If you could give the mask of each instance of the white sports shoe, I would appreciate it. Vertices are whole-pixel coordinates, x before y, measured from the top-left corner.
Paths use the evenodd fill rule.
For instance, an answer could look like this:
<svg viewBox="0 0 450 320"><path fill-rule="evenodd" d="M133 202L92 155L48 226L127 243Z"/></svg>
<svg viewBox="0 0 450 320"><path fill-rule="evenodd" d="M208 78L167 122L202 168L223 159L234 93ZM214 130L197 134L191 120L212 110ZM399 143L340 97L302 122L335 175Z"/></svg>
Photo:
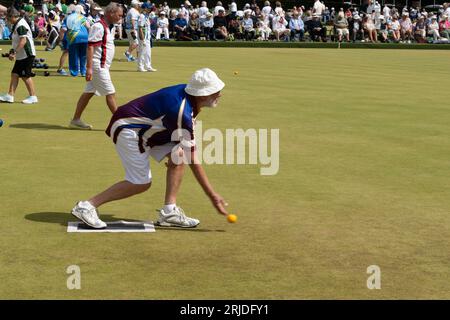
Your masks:
<svg viewBox="0 0 450 320"><path fill-rule="evenodd" d="M6 94L0 95L0 101L2 102L13 103L14 101L14 97L10 95L7 92Z"/></svg>
<svg viewBox="0 0 450 320"><path fill-rule="evenodd" d="M25 99L21 101L23 102L21 103L26 104L33 104L38 103L38 100L36 96L30 96Z"/></svg>
<svg viewBox="0 0 450 320"><path fill-rule="evenodd" d="M190 218L185 215L183 210L179 207L175 207L171 212L165 213L163 209L159 210L159 217L155 225L166 227L173 227L192 228L197 226L200 222L198 219Z"/></svg>
<svg viewBox="0 0 450 320"><path fill-rule="evenodd" d="M71 120L69 124L69 128L78 129L91 130L93 126L85 123L80 119L76 120Z"/></svg>
<svg viewBox="0 0 450 320"><path fill-rule="evenodd" d="M154 67L150 67L146 69L148 70L146 71L151 72L155 72L158 70L153 68Z"/></svg>
<svg viewBox="0 0 450 320"><path fill-rule="evenodd" d="M76 217L88 225L94 228L99 229L107 227L106 223L99 219L98 214L96 209L90 202L86 201L79 201L76 205L72 210L71 213Z"/></svg>

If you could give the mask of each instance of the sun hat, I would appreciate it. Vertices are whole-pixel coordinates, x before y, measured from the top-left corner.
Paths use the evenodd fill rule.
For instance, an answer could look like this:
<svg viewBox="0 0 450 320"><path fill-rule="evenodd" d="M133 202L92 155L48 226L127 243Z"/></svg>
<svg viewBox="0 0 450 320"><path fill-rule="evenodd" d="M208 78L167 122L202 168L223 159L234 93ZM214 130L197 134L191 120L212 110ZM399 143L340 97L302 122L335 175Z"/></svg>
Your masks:
<svg viewBox="0 0 450 320"><path fill-rule="evenodd" d="M208 96L212 94L216 93L220 91L224 88L225 84L220 80L215 72L208 68L203 68L194 72L192 76L185 89L185 92L193 96Z"/></svg>

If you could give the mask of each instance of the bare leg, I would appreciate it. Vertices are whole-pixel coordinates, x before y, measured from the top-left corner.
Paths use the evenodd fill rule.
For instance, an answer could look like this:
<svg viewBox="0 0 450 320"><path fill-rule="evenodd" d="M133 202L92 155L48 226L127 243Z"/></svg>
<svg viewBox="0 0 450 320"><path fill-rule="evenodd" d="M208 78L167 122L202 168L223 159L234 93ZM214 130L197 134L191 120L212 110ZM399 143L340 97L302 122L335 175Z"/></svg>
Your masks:
<svg viewBox="0 0 450 320"><path fill-rule="evenodd" d="M61 55L59 64L58 69L58 70L62 70L64 66L66 59L67 61L68 52L66 49Z"/></svg>
<svg viewBox="0 0 450 320"><path fill-rule="evenodd" d="M115 98L115 94L111 94L106 96L106 102L112 114L114 114L117 109L116 99Z"/></svg>
<svg viewBox="0 0 450 320"><path fill-rule="evenodd" d="M126 198L143 192L149 189L152 183L144 184L133 184L130 182L125 180L115 184L109 188L93 197L88 201L96 208L100 206L105 203Z"/></svg>
<svg viewBox="0 0 450 320"><path fill-rule="evenodd" d="M11 77L9 90L8 94L12 96L14 96L15 92L17 88L19 79L19 75L14 73L11 73Z"/></svg>
<svg viewBox="0 0 450 320"><path fill-rule="evenodd" d="M90 100L94 94L95 93L88 93L84 92L80 97L77 104L76 110L73 117L73 120L78 120L80 119L83 112Z"/></svg>
<svg viewBox="0 0 450 320"><path fill-rule="evenodd" d="M177 195L181 185L182 180L184 173L184 164L177 165L173 163L169 155L169 159L167 167L166 183L165 204L175 204Z"/></svg>
<svg viewBox="0 0 450 320"><path fill-rule="evenodd" d="M26 86L30 96L34 96L36 95L35 90L34 83L32 79L32 78L28 77L30 78L22 78Z"/></svg>

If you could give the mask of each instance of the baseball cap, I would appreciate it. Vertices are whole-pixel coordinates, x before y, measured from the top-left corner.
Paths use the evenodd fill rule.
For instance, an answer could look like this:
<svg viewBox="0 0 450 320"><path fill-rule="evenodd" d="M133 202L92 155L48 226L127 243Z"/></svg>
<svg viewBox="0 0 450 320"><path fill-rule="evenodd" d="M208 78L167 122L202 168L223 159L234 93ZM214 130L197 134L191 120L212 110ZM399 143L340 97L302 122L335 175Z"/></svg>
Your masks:
<svg viewBox="0 0 450 320"><path fill-rule="evenodd" d="M142 3L138 0L132 0L131 3L131 5L141 5Z"/></svg>
<svg viewBox="0 0 450 320"><path fill-rule="evenodd" d="M142 9L151 9L152 7L152 5L150 3L146 2L144 3L142 3L141 6Z"/></svg>
<svg viewBox="0 0 450 320"><path fill-rule="evenodd" d="M192 76L185 89L185 92L193 96L208 96L212 94L216 93L220 91L224 88L225 84L220 80L215 72L208 68L203 68L194 72Z"/></svg>

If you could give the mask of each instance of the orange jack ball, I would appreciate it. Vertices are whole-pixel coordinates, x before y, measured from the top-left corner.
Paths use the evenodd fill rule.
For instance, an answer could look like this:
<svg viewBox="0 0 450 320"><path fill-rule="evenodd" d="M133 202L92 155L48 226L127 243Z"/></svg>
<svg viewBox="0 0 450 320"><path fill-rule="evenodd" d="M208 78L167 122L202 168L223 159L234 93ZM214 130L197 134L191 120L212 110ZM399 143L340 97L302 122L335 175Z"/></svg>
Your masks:
<svg viewBox="0 0 450 320"><path fill-rule="evenodd" d="M237 220L237 216L233 214L228 214L227 217L228 222L233 223L235 223Z"/></svg>

